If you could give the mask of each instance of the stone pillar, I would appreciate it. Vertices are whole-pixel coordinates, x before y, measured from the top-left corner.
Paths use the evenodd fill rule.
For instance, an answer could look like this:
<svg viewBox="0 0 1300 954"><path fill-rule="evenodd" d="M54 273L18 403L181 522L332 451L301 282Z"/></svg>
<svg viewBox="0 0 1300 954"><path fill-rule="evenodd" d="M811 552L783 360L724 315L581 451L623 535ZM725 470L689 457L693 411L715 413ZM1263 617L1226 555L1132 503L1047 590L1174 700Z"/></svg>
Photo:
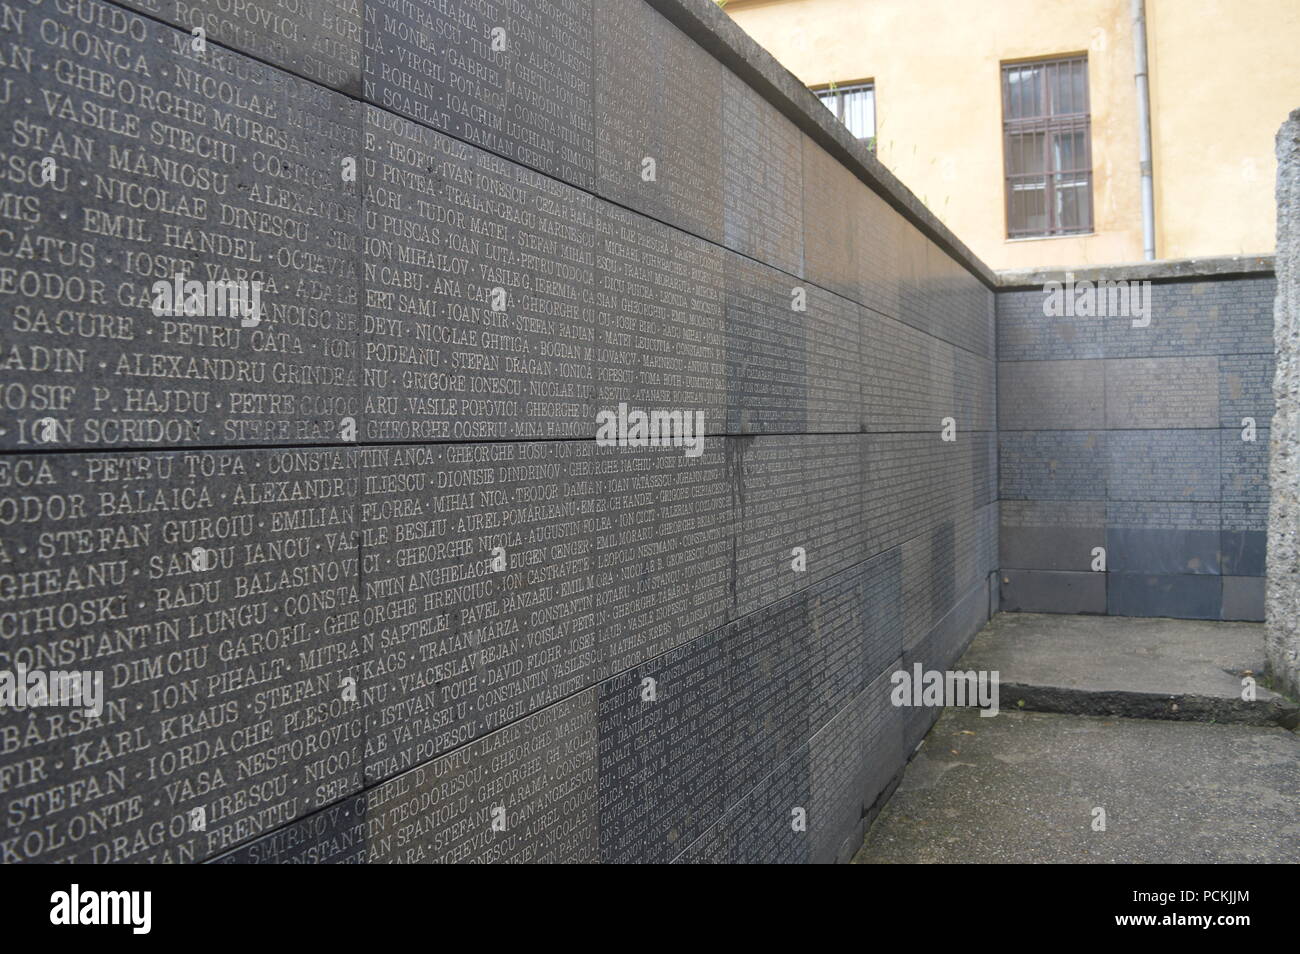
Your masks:
<svg viewBox="0 0 1300 954"><path fill-rule="evenodd" d="M1300 699L1300 109L1294 110L1276 135L1278 218L1277 222L1275 328L1276 369L1274 383L1275 415L1272 422L1270 471L1271 501L1269 520L1266 603L1267 625L1267 655L1269 672L1279 690Z"/></svg>

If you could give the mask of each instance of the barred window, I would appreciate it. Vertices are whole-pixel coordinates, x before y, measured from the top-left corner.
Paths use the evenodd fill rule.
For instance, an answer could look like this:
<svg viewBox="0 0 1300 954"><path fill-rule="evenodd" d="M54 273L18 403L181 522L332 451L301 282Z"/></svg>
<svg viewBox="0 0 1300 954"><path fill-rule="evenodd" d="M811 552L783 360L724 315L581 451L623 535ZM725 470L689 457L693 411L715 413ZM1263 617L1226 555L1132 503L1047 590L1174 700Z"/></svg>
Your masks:
<svg viewBox="0 0 1300 954"><path fill-rule="evenodd" d="M849 130L855 138L867 141L871 145L876 133L875 122L874 83L866 82L843 85L835 85L813 91L819 99Z"/></svg>
<svg viewBox="0 0 1300 954"><path fill-rule="evenodd" d="M1086 55L1002 65L1007 236L1013 238L1087 233L1093 230L1093 213L1090 122Z"/></svg>

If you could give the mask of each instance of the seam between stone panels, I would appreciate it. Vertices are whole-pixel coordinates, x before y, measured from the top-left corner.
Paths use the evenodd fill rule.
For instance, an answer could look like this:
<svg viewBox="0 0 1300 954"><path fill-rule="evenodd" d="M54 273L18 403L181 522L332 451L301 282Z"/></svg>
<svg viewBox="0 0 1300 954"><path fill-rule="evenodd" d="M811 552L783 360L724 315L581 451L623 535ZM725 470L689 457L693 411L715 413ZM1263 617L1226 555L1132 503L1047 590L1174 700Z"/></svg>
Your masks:
<svg viewBox="0 0 1300 954"><path fill-rule="evenodd" d="M323 84L316 80L259 56L228 45L218 39L208 38L207 42L231 53L259 63L286 75L292 76L319 89L375 109L497 158L510 162L554 182L597 199L612 206L637 215L756 264L770 268L802 284L806 284L835 297L866 309L881 317L892 319L938 339L956 348L987 359L996 360L996 348L993 355L984 355L967 347L911 325L900 318L881 311L857 299L842 295L835 291L769 262L759 259L651 214L623 204L598 192L570 182L522 161L485 148L480 145L401 113L393 112L370 100ZM98 0L126 13L150 20L168 29L184 33L182 29L174 24L151 14L121 5L117 0ZM800 231L801 253L806 262L806 244ZM940 250L957 264L965 265L945 249ZM990 294L997 294L997 288L985 285L985 291ZM801 191L804 181L804 172L801 162L800 173ZM648 5L647 0L635 0ZM847 169L838 159L837 163ZM907 218L902 212L895 211Z"/></svg>
<svg viewBox="0 0 1300 954"><path fill-rule="evenodd" d="M210 452L233 453L249 451L282 451L368 448L372 447L451 446L493 444L594 443L594 436L505 438L485 440L377 441L266 444L262 443L210 445L206 444L126 446L118 445L108 449L93 447L19 447L0 449L0 456L36 456L82 454L147 453ZM843 430L731 432L705 432L704 437L714 439L745 439L775 437L801 437L810 438L890 435L897 434L932 435L933 429L900 429L884 430L859 428ZM999 429L967 429L968 434L998 434Z"/></svg>

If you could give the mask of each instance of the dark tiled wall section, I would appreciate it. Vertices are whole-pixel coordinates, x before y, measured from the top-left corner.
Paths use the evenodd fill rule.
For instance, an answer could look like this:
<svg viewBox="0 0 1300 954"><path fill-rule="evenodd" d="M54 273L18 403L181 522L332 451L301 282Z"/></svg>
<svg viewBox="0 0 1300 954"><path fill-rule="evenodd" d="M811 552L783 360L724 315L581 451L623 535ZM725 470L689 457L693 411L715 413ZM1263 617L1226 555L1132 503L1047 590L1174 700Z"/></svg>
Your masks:
<svg viewBox="0 0 1300 954"><path fill-rule="evenodd" d="M1045 315L1043 290L1019 290L997 294L1001 607L1007 610L1240 620L1263 619L1269 430L1272 408L1274 280L1268 277L1192 279L1150 285L1150 316L1070 317Z"/></svg>

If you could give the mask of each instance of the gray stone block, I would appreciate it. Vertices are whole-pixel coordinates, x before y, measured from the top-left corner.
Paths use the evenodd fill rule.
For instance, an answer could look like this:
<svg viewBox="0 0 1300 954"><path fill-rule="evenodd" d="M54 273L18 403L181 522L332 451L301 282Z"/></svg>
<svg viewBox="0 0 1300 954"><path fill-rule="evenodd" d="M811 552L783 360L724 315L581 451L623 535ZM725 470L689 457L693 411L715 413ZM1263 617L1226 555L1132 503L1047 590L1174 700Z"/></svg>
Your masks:
<svg viewBox="0 0 1300 954"><path fill-rule="evenodd" d="M1222 604L1222 578L1217 575L1165 575L1145 573L1124 573L1112 572L1107 574L1107 610L1111 615L1130 616L1155 616L1190 619L1220 619Z"/></svg>
<svg viewBox="0 0 1300 954"><path fill-rule="evenodd" d="M14 193L24 207L14 239L62 250L46 265L34 259L7 273L0 294L8 321L0 338L5 355L6 410L0 423L0 448L14 450L87 448L99 451L190 446L332 444L363 417L358 365L361 194L357 184L342 181L341 162L362 156L362 111L357 102L213 44L202 57L190 54L188 33L92 0L83 15L69 9L16 20L9 39L31 53L30 69L8 69L7 121L55 132L68 141L66 156L32 145L22 150L23 162L54 161L52 182L25 184ZM205 121L193 130L162 120L139 104L123 104L117 121L96 128L52 120L48 109L75 112L69 99L47 108L46 97L67 96L51 85L62 51L39 38L39 32L81 29L80 16L109 17L130 42L120 48L140 74L161 78L187 101L201 102L200 89L223 88L233 75L258 92L246 109L228 109L203 101L196 109ZM202 295L164 296L179 280L203 283ZM157 144L144 147L140 130L157 121ZM235 282L242 308L233 306L225 281ZM104 82L119 82L118 70L105 70Z"/></svg>
<svg viewBox="0 0 1300 954"><path fill-rule="evenodd" d="M1272 299L1274 280L1268 277L1179 282L1154 282L1150 284L1150 322L1145 326L1135 326L1131 316L1117 315L1105 319L1105 357L1111 358L1166 357L1200 355L1256 354L1270 352L1271 322L1267 303Z"/></svg>
<svg viewBox="0 0 1300 954"><path fill-rule="evenodd" d="M1267 533L1263 531L1225 530L1220 533L1220 548L1223 573L1242 577L1263 577L1265 573L1267 541Z"/></svg>
<svg viewBox="0 0 1300 954"><path fill-rule="evenodd" d="M1105 614L1107 610L1106 574L1098 572L1079 572L1007 569L1001 572L1000 606L1006 612L1077 613Z"/></svg>
<svg viewBox="0 0 1300 954"><path fill-rule="evenodd" d="M1164 574L1221 572L1220 543L1221 513L1218 503L1184 503L1137 501L1111 501L1107 507L1107 567L1112 571Z"/></svg>
<svg viewBox="0 0 1300 954"><path fill-rule="evenodd" d="M1040 289L1034 290L1002 292L996 296L997 330L997 357L1002 361L1065 359L1098 359L1106 356L1103 335L1103 320L1095 317L1073 317L1051 316L1045 313L1046 293Z"/></svg>
<svg viewBox="0 0 1300 954"><path fill-rule="evenodd" d="M1265 620L1265 579L1261 576L1231 576L1225 575L1222 579L1222 605L1221 618L1225 620L1236 620L1262 622Z"/></svg>
<svg viewBox="0 0 1300 954"><path fill-rule="evenodd" d="M804 276L811 282L844 297L861 302L856 264L855 237L856 228L851 199L860 185L852 173L837 162L822 148L805 136L802 140L804 250L805 254Z"/></svg>
<svg viewBox="0 0 1300 954"><path fill-rule="evenodd" d="M1248 426L1247 418L1251 419L1257 429L1267 427L1274 412L1272 381L1275 363L1272 354L1257 354L1222 355L1218 357L1219 369L1219 389L1220 423L1221 427L1243 429Z"/></svg>
<svg viewBox="0 0 1300 954"><path fill-rule="evenodd" d="M1089 571L1094 559L1094 549L1106 545L1106 504L1100 501L1022 501L1006 500L1001 502L1000 549L1000 567L1010 569L1027 569Z"/></svg>
<svg viewBox="0 0 1300 954"><path fill-rule="evenodd" d="M873 161L845 148L808 92L794 112L781 74L737 72L731 40L701 43L648 4L544 3L277 7L86 2L11 18L15 45L6 118L57 132L68 147L49 186L12 182L9 227L25 241L55 240L57 265L0 275L7 412L0 441L0 562L6 563L4 659L104 666L111 680L106 715L69 735L0 732L9 814L43 806L0 833L0 846L20 860L286 862L830 861L844 858L932 712L905 714L888 703L889 674L908 650L942 664L988 611L987 573L998 564L996 392L990 276ZM123 97L94 124L76 123L45 31L91 21L115 31L106 84L126 59L176 95L177 110ZM197 315L145 316L148 288L180 268L190 276L263 281L265 311L248 326ZM704 449L596 445L596 411L618 406L704 415ZM47 150L16 132L14 159L27 168ZM33 419L54 415L54 446L33 447ZM941 418L956 420L957 441L939 440ZM207 49L192 50L188 29L207 29ZM789 309L796 284L808 294L805 311ZM807 554L805 574L789 567L796 545Z"/></svg>
<svg viewBox="0 0 1300 954"><path fill-rule="evenodd" d="M1116 435L1101 431L1001 431L999 435L1000 494L1003 500L1090 500L1105 499L1107 494L1108 444Z"/></svg>
<svg viewBox="0 0 1300 954"><path fill-rule="evenodd" d="M1218 532L1177 529L1129 529L1112 527L1107 530L1107 545L1108 565L1113 571L1158 574L1216 574L1220 572Z"/></svg>
<svg viewBox="0 0 1300 954"><path fill-rule="evenodd" d="M1152 430L1148 431L1112 431L1107 434L1106 447L1107 473L1106 477L1109 499L1130 501L1157 500L1191 502L1212 502L1220 500L1219 433L1211 430Z"/></svg>
<svg viewBox="0 0 1300 954"><path fill-rule="evenodd" d="M865 359L862 367L863 429L872 432L936 431L945 417L957 418L959 410L951 376L940 373L944 366L944 351L949 353L948 367L955 371L950 346L897 320L863 309L861 313L862 328L861 351ZM958 420L958 426L971 425L971 420Z"/></svg>
<svg viewBox="0 0 1300 954"><path fill-rule="evenodd" d="M598 633L614 638L610 627L598 627L598 615L608 612L591 583L604 535L582 525L595 451L590 443L557 441L462 445L379 446L359 449L361 556L365 566L360 615L375 646L372 723L382 740L367 758L367 779L390 778L595 683L601 661ZM491 517L477 509L490 501Z"/></svg>
<svg viewBox="0 0 1300 954"><path fill-rule="evenodd" d="M590 519L596 575L592 605L599 634L599 675L604 678L630 668L723 625L731 600L736 531L726 449L721 439L710 439L700 457L690 457L673 448L597 447L588 492Z"/></svg>
<svg viewBox="0 0 1300 954"><path fill-rule="evenodd" d="M805 286L789 275L734 253L726 253L726 431L732 434L774 433L800 433L808 431L810 367L809 329L806 314L792 309L794 290Z"/></svg>
<svg viewBox="0 0 1300 954"><path fill-rule="evenodd" d="M733 619L861 562L865 556L858 493L862 479L861 445L857 435L805 435L728 438L728 465L732 481L736 544Z"/></svg>
<svg viewBox="0 0 1300 954"><path fill-rule="evenodd" d="M1217 426L1220 417L1218 379L1218 359L1214 355L1184 358L1137 358L1105 361L1105 427L1125 429L1204 428Z"/></svg>
<svg viewBox="0 0 1300 954"><path fill-rule="evenodd" d="M721 629L604 682L597 689L597 712L599 761L597 775L600 857L603 862L661 863L670 860L703 832L709 821L720 816L728 804L724 767L734 729L730 722L731 708L727 693L727 658Z"/></svg>
<svg viewBox="0 0 1300 954"><path fill-rule="evenodd" d="M13 604L3 652L7 669L99 672L103 683L99 718L64 709L5 716L10 736L4 764L40 771L9 798L48 805L38 836L12 832L11 861L196 862L358 791L365 782L365 714L375 688L362 623L359 578L358 450L352 447L295 450L161 451L145 455L57 454L0 459L0 471L27 484L20 496L7 492L0 507L21 519L21 535L4 535L6 578L24 592ZM83 823L77 806L43 802L42 792L81 789L92 771L95 781L86 793L128 801L107 830ZM54 725L72 719L80 726L72 740L63 731L18 732L18 725Z"/></svg>
<svg viewBox="0 0 1300 954"><path fill-rule="evenodd" d="M727 350L724 253L716 246L629 211L600 202L596 220L594 352L589 349L594 365L596 404L604 410L627 404L629 408L673 410L702 415L707 432L714 435L726 432Z"/></svg>
<svg viewBox="0 0 1300 954"><path fill-rule="evenodd" d="M187 33L202 27L208 40L245 53L321 85L356 97L362 93L364 9L339 0L328 0L292 8L267 0L256 0L238 9L209 0L190 4L181 0L126 0L121 5L175 26ZM391 12L397 5L381 2L376 5Z"/></svg>
<svg viewBox="0 0 1300 954"><path fill-rule="evenodd" d="M380 0L365 15L363 87L365 98L375 105L503 157L587 189L595 179L593 68L597 58L592 0L573 0L565 16L547 16L547 8L524 4L479 6L461 4L433 9Z"/></svg>
<svg viewBox="0 0 1300 954"><path fill-rule="evenodd" d="M597 280L590 250L595 238L593 197L417 124L366 107L367 157L391 206L375 213L375 234L366 239L367 295L359 364L367 385L363 439L371 441L494 440L592 436L598 399L593 344L597 330L589 304ZM604 363L632 374L636 369L635 353L603 344ZM540 209L530 220L520 220L514 208ZM602 337L617 332L600 321Z"/></svg>
<svg viewBox="0 0 1300 954"><path fill-rule="evenodd" d="M1243 431L1238 428L1226 428L1219 431L1219 450L1222 485L1222 499L1227 501L1263 504L1268 500L1268 462L1271 432L1266 426L1257 430L1254 440L1243 440Z"/></svg>
<svg viewBox="0 0 1300 954"><path fill-rule="evenodd" d="M728 248L777 267L790 275L803 275L803 214L802 135L795 125L734 74L724 70L722 116L724 188L723 242ZM689 143L691 150L700 150L701 142Z"/></svg>
<svg viewBox="0 0 1300 954"><path fill-rule="evenodd" d="M712 241L722 241L724 213L724 72L721 64L645 3L618 5L595 3L595 119L596 189L602 196ZM654 161L652 179L646 159Z"/></svg>
<svg viewBox="0 0 1300 954"><path fill-rule="evenodd" d="M1106 399L1105 362L1093 360L1075 361L1036 361L1000 362L998 372L998 402L999 426L1008 430L1091 430L1106 426Z"/></svg>

